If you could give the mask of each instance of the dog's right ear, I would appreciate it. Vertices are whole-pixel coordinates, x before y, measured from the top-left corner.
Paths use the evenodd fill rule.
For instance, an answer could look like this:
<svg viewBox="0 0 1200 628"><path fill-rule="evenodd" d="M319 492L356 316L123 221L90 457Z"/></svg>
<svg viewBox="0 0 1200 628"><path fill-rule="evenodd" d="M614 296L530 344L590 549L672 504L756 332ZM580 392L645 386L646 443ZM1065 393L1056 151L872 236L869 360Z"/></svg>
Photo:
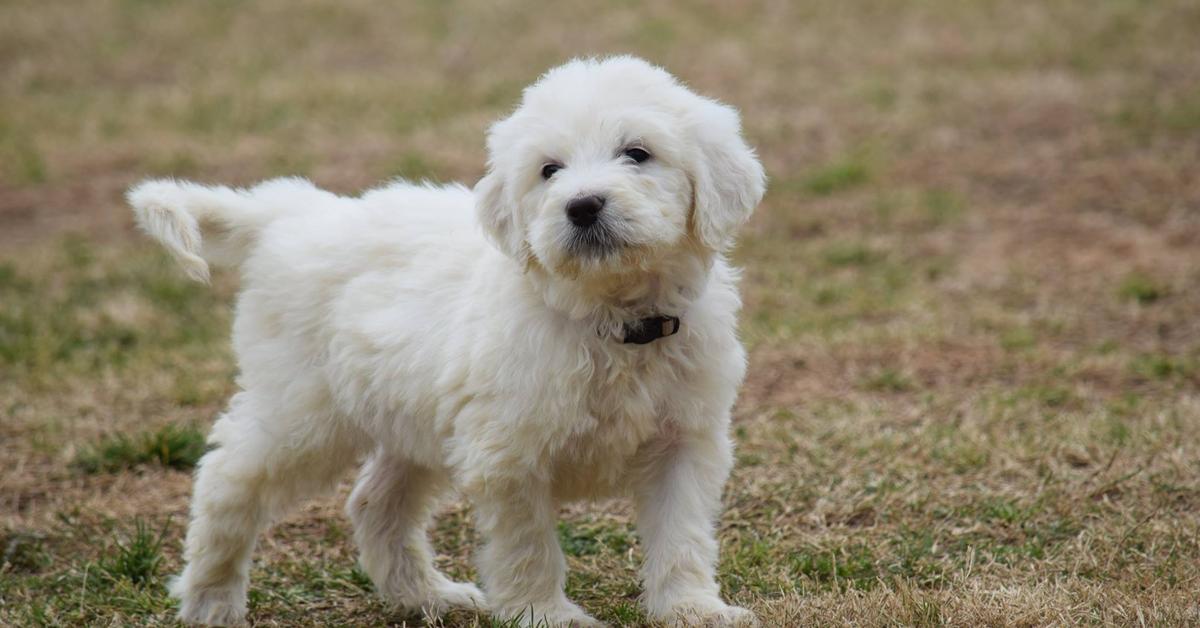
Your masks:
<svg viewBox="0 0 1200 628"><path fill-rule="evenodd" d="M489 238L500 250L513 259L519 259L523 240L520 229L515 223L516 218L513 205L505 192L503 176L492 166L482 179L474 187L475 206L478 219Z"/></svg>

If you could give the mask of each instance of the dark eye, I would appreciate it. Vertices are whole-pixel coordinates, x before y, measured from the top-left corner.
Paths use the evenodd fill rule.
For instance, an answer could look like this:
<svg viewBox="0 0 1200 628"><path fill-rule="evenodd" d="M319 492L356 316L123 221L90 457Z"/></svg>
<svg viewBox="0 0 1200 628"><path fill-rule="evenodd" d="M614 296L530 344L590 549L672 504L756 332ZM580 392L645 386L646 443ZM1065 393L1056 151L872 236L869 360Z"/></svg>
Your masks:
<svg viewBox="0 0 1200 628"><path fill-rule="evenodd" d="M642 148L634 147L632 148L628 148L624 151L624 155L637 163L642 163L651 158L651 154Z"/></svg>
<svg viewBox="0 0 1200 628"><path fill-rule="evenodd" d="M550 163L545 165L544 165L541 171L541 175L544 179L548 179L550 178L563 167L558 164Z"/></svg>

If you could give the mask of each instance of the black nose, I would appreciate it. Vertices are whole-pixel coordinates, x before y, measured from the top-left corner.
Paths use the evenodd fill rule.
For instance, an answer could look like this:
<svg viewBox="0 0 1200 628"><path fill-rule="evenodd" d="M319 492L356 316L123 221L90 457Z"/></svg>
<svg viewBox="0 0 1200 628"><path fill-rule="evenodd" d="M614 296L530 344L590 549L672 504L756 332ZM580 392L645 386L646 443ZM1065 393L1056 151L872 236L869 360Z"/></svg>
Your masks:
<svg viewBox="0 0 1200 628"><path fill-rule="evenodd" d="M566 212L569 219L576 227L588 227L595 223L606 201L604 197L593 195L573 199L566 205Z"/></svg>

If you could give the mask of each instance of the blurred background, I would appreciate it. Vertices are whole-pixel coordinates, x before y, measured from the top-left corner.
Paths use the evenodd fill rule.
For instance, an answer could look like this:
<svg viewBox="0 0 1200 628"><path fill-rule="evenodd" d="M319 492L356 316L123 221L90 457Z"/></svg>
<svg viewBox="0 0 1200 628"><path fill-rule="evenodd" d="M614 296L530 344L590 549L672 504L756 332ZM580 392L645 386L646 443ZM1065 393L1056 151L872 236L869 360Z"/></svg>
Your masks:
<svg viewBox="0 0 1200 628"><path fill-rule="evenodd" d="M771 178L770 188L733 257L744 269L742 333L751 353L750 373L734 418L739 455L722 522L722 587L772 626L843 623L912 625L1193 624L1200 622L1200 442L1200 5L1190 0L967 1L487 2L12 0L0 4L0 491L0 624L170 624L164 577L177 568L192 466L203 449L203 434L234 388L228 329L235 277L219 274L212 288L189 283L159 250L134 232L122 191L143 176L169 176L238 185L290 174L349 195L393 177L473 184L484 171L483 133L540 73L574 56L633 53L662 65L700 92L736 106ZM263 540L253 577L252 619L268 625L409 623L371 596L335 496L290 517ZM617 625L641 625L636 578L639 551L625 503L566 508L560 533L572 569L568 592L591 612ZM456 503L438 521L439 562L456 577L472 577L470 511ZM445 625L487 625L484 617L459 612Z"/></svg>

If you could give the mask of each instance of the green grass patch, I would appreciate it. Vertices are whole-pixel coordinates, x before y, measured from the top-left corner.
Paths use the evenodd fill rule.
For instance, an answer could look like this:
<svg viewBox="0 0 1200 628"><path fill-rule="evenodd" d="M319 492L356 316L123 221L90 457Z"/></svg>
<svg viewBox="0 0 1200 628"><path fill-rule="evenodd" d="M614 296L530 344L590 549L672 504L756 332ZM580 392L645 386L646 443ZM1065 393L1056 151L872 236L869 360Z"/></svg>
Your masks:
<svg viewBox="0 0 1200 628"><path fill-rule="evenodd" d="M844 250L836 245L820 251L811 251L785 266L781 264L763 280L773 282L775 289L758 293L755 307L746 318L747 337L752 344L768 339L784 340L809 334L826 340L836 334L875 327L909 304L915 282L912 266L873 251L850 247ZM830 266L829 259L845 266L833 266L838 272L801 272L806 267Z"/></svg>
<svg viewBox="0 0 1200 628"><path fill-rule="evenodd" d="M826 196L865 184L871 179L872 173L866 162L860 159L851 157L825 165L814 170L803 182L803 188L814 195Z"/></svg>
<svg viewBox="0 0 1200 628"><path fill-rule="evenodd" d="M400 159L391 169L389 176L396 177L410 181L437 180L439 172L444 171L439 165L434 163L426 156L418 152L407 152Z"/></svg>
<svg viewBox="0 0 1200 628"><path fill-rule="evenodd" d="M956 194L947 190L939 189L933 189L925 192L923 199L923 206L930 222L935 225L942 225L950 223L956 220L966 212L966 202Z"/></svg>
<svg viewBox="0 0 1200 628"><path fill-rule="evenodd" d="M890 368L885 368L863 380L862 385L864 389L880 392L898 393L912 391L915 387L914 382L908 377L898 370Z"/></svg>
<svg viewBox="0 0 1200 628"><path fill-rule="evenodd" d="M218 290L189 281L161 249L148 248L115 256L109 250L100 250L82 236L63 237L54 255L30 264L0 264L0 367L12 367L18 377L27 378L29 387L52 386L65 375L96 376L97 371L121 371L133 360L143 366L149 362L178 364L182 351L212 356L215 347L224 352L230 311Z"/></svg>
<svg viewBox="0 0 1200 628"><path fill-rule="evenodd" d="M922 587L934 587L944 583L947 569L944 559L946 553L962 554L966 552L962 544L950 544L948 540L928 530L903 529L889 543L890 556L885 568L889 575L910 581Z"/></svg>
<svg viewBox="0 0 1200 628"><path fill-rule="evenodd" d="M994 497L982 500L972 505L970 511L978 520L988 523L1017 524L1029 518L1034 509L1023 506L1013 499Z"/></svg>
<svg viewBox="0 0 1200 628"><path fill-rule="evenodd" d="M161 429L132 436L118 435L106 438L96 445L82 449L73 462L73 466L84 473L112 473L143 465L154 464L173 469L188 470L193 468L206 451L205 434L194 426L167 425Z"/></svg>
<svg viewBox="0 0 1200 628"><path fill-rule="evenodd" d="M844 242L831 245L823 252L823 259L826 264L834 267L865 266L881 260L884 256L863 243L851 242Z"/></svg>
<svg viewBox="0 0 1200 628"><path fill-rule="evenodd" d="M139 518L135 520L135 526L132 535L124 541L118 541L112 553L101 559L98 565L101 571L109 577L116 580L124 579L141 586L156 580L163 557L161 551L163 541L168 531L170 521L165 522L156 535L147 523Z"/></svg>
<svg viewBox="0 0 1200 628"><path fill-rule="evenodd" d="M1032 328L1021 326L1003 330L1000 336L999 342L1001 347L1009 351L1016 351L1033 348L1037 342L1037 336Z"/></svg>
<svg viewBox="0 0 1200 628"><path fill-rule="evenodd" d="M558 525L559 540L564 552L573 556L586 556L598 554L607 551L618 553L626 551L632 544L630 531L622 529L616 529L597 523L572 524L561 520Z"/></svg>
<svg viewBox="0 0 1200 628"><path fill-rule="evenodd" d="M870 546L863 544L849 544L836 548L807 548L799 550L791 557L791 569L797 577L806 578L818 584L818 589L829 588L840 590L854 589L869 590L877 584L881 573L875 553Z"/></svg>
<svg viewBox="0 0 1200 628"><path fill-rule="evenodd" d="M1030 400L1040 405L1052 408L1059 408L1069 405L1075 398L1074 392L1067 388L1050 384L1041 384L1023 387L1014 391L1013 395L1014 401L1021 400Z"/></svg>
<svg viewBox="0 0 1200 628"><path fill-rule="evenodd" d="M889 111L894 109L899 95L895 86L881 80L875 80L868 83L862 90L863 96L866 101L881 111Z"/></svg>
<svg viewBox="0 0 1200 628"><path fill-rule="evenodd" d="M1142 305L1153 303L1159 300L1167 294L1167 289L1149 276L1139 273L1133 273L1123 279L1118 289L1117 293L1120 298L1127 301L1132 301Z"/></svg>
<svg viewBox="0 0 1200 628"><path fill-rule="evenodd" d="M549 622L543 617L539 619L532 608L528 614L503 620L490 617L483 618L481 625L487 628L553 628Z"/></svg>
<svg viewBox="0 0 1200 628"><path fill-rule="evenodd" d="M1200 132L1200 96L1192 95L1170 98L1139 96L1137 102L1121 109L1115 116L1116 123L1143 140L1162 134L1187 134Z"/></svg>
<svg viewBox="0 0 1200 628"><path fill-rule="evenodd" d="M836 285L828 285L817 288L813 295L812 301L815 305L824 307L834 305L845 301L847 295L843 287Z"/></svg>
<svg viewBox="0 0 1200 628"><path fill-rule="evenodd" d="M30 573L39 571L50 564L50 559L45 549L45 535L38 532L15 531L6 535L1 545L3 553L0 557L0 566L3 566L5 571L11 571L19 573Z"/></svg>
<svg viewBox="0 0 1200 628"><path fill-rule="evenodd" d="M19 184L33 185L43 183L47 180L48 176L46 163L41 153L32 141L26 141L18 144L14 147L11 157L14 163L12 168L15 182Z"/></svg>
<svg viewBox="0 0 1200 628"><path fill-rule="evenodd" d="M987 447L975 442L963 440L948 440L934 447L930 452L931 458L948 466L949 470L957 474L966 474L974 472L986 466L990 459L990 453Z"/></svg>
<svg viewBox="0 0 1200 628"><path fill-rule="evenodd" d="M770 594L778 591L785 587L791 579L791 575L787 572L787 563L781 559L779 548L779 538L764 538L753 532L746 531L733 538L728 539L723 543L722 552L723 557L719 571L719 576L724 590L731 594L746 591L759 595Z"/></svg>
<svg viewBox="0 0 1200 628"><path fill-rule="evenodd" d="M623 626L637 626L647 624L647 619L641 608L637 603L625 601L626 602L618 602L608 607L602 612L598 614L598 619L609 622L610 625Z"/></svg>
<svg viewBox="0 0 1200 628"><path fill-rule="evenodd" d="M1166 380L1191 377L1196 371L1196 361L1188 358L1159 353L1153 354L1143 354L1135 357L1130 364L1130 369L1137 375L1150 380Z"/></svg>

